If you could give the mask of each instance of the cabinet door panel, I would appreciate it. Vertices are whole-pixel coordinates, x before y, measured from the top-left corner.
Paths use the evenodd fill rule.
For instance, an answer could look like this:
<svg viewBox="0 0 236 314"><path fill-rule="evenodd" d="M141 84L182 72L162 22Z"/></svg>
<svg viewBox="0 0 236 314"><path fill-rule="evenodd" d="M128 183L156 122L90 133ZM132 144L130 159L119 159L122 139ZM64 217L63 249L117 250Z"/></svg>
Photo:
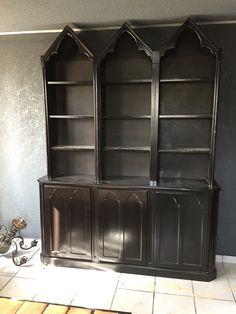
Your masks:
<svg viewBox="0 0 236 314"><path fill-rule="evenodd" d="M197 266L201 267L203 260L204 238L206 225L207 215L207 210L208 206L207 197L203 197L198 195L186 195L182 200L183 207L182 226L182 265Z"/></svg>
<svg viewBox="0 0 236 314"><path fill-rule="evenodd" d="M121 217L122 213L121 208L121 202L118 195L114 191L104 190L98 190L96 203L97 205L97 212L96 210L98 225L98 256L100 260L109 261L115 261L119 262L121 258L122 244L122 235Z"/></svg>
<svg viewBox="0 0 236 314"><path fill-rule="evenodd" d="M54 186L56 187L44 187L44 202L45 206L44 210L45 224L46 228L45 232L46 242L45 240L46 248L46 253L49 255L85 259L91 259L91 219L90 196L90 190L85 188L61 187Z"/></svg>
<svg viewBox="0 0 236 314"><path fill-rule="evenodd" d="M121 224L121 203L119 199L116 199L116 197L113 193L109 192L106 196L103 201L103 205L100 210L102 219L102 226L101 233L103 253L102 255L106 258L112 258L120 260L121 256L122 231Z"/></svg>
<svg viewBox="0 0 236 314"><path fill-rule="evenodd" d="M47 189L48 195L45 200L46 204L47 215L50 222L51 236L50 251L55 254L60 253L65 253L68 251L67 236L66 208L67 207L66 200L68 196L68 190L52 189Z"/></svg>
<svg viewBox="0 0 236 314"><path fill-rule="evenodd" d="M85 259L91 258L91 219L90 198L90 194L88 189L75 189L69 199L69 218L70 234L70 249L72 254L76 254Z"/></svg>
<svg viewBox="0 0 236 314"><path fill-rule="evenodd" d="M178 263L179 235L179 225L180 207L173 195L163 194L165 195L158 195L157 201L159 208L160 232L159 236L160 242L159 246L160 262L163 263L174 264Z"/></svg>
<svg viewBox="0 0 236 314"><path fill-rule="evenodd" d="M145 208L146 196L144 192L134 193L134 192L129 194L125 201L124 206L124 226L123 231L124 229L123 248L123 260L132 263L138 263L142 262L144 258L143 254L145 253L144 251L145 247L144 242L146 238L145 235L146 231L145 224L145 212L146 212Z"/></svg>
<svg viewBox="0 0 236 314"><path fill-rule="evenodd" d="M207 243L208 199L209 197L207 193L166 193L154 192L152 202L151 216L153 220L152 227L152 231L151 248L153 259L151 258L150 264L158 265L159 266L169 268L173 267L182 269L197 270L203 270L207 262L207 256L205 253Z"/></svg>
<svg viewBox="0 0 236 314"><path fill-rule="evenodd" d="M96 202L97 206L96 213L98 225L98 259L104 261L134 264L143 264L145 259L146 227L146 192L136 192L120 190L101 190L103 189L97 191Z"/></svg>

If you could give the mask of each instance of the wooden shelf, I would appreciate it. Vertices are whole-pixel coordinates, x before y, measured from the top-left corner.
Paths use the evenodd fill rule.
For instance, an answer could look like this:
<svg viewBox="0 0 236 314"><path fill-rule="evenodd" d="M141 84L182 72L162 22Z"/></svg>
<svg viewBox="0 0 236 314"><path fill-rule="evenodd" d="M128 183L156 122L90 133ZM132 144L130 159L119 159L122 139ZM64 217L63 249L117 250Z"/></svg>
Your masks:
<svg viewBox="0 0 236 314"><path fill-rule="evenodd" d="M186 154L184 153L189 154L200 154L204 153L205 154L210 154L210 149L206 148L177 148L173 149L159 149L158 151L161 153L181 153Z"/></svg>
<svg viewBox="0 0 236 314"><path fill-rule="evenodd" d="M180 178L164 177L160 177L158 181L158 187L166 189L182 188L186 189L187 188L191 189L200 188L204 188L208 189L209 183L207 180L203 179L188 179Z"/></svg>
<svg viewBox="0 0 236 314"><path fill-rule="evenodd" d="M53 146L52 145L51 150L60 151L79 151L94 150L95 148L95 146L85 145L55 145L57 146Z"/></svg>
<svg viewBox="0 0 236 314"><path fill-rule="evenodd" d="M101 118L104 119L112 119L116 120L114 119L120 120L124 119L125 121L125 119L130 120L135 119L133 120L140 119L149 119L152 117L149 115L105 115Z"/></svg>
<svg viewBox="0 0 236 314"><path fill-rule="evenodd" d="M105 177L101 184L105 184L120 185L126 185L131 186L129 185L136 186L149 186L150 184L150 179L149 177L145 177L127 176L107 176L109 177Z"/></svg>
<svg viewBox="0 0 236 314"><path fill-rule="evenodd" d="M210 78L168 78L164 79L160 79L160 83L185 83L183 82L190 83L200 83L213 82L214 80Z"/></svg>
<svg viewBox="0 0 236 314"><path fill-rule="evenodd" d="M91 81L48 81L47 84L50 85L85 85L85 86L89 85L93 85L93 82Z"/></svg>
<svg viewBox="0 0 236 314"><path fill-rule="evenodd" d="M109 85L118 85L135 84L143 84L150 83L153 81L150 79L130 79L128 80L116 80L112 81L112 80L103 81L102 84Z"/></svg>
<svg viewBox="0 0 236 314"><path fill-rule="evenodd" d="M144 152L148 152L150 151L150 147L146 146L127 146L129 147L123 146L106 146L102 148L104 149L102 150L107 151L135 151Z"/></svg>
<svg viewBox="0 0 236 314"><path fill-rule="evenodd" d="M92 119L95 117L92 115L49 115L49 118L56 119Z"/></svg>
<svg viewBox="0 0 236 314"><path fill-rule="evenodd" d="M211 115L203 114L191 114L193 115L189 114L180 115L172 114L165 114L163 115L159 115L159 118L162 119L212 119L212 116Z"/></svg>

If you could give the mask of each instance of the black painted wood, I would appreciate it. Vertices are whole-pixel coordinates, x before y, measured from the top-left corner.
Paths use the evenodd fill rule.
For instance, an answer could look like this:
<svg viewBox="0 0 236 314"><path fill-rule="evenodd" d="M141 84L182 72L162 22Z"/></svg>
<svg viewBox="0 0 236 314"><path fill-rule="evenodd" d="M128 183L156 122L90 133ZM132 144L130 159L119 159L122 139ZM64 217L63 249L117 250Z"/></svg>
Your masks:
<svg viewBox="0 0 236 314"><path fill-rule="evenodd" d="M44 189L44 220L47 221L47 226L48 230L45 234L45 241L47 244L45 251L48 255L53 256L61 257L78 258L87 260L91 260L92 249L91 245L92 241L91 234L91 205L90 192L89 188L77 188L79 187L70 188L54 186L46 186Z"/></svg>
<svg viewBox="0 0 236 314"><path fill-rule="evenodd" d="M143 165L143 157L139 155L139 151L150 151L150 137L151 127L150 120L146 119L121 119L124 116L132 116L136 115L141 116L151 115L151 96L153 88L151 90L152 76L152 52L129 26L126 23L117 33L101 54L99 72L101 93L99 99L100 113L101 111L100 131L101 139L99 143L101 146L100 150L101 154L101 180L105 180L112 175L125 176L126 169L122 169L122 164L126 163L130 165L130 160L136 159L136 163L129 168L128 175L134 177ZM146 165L145 168L145 176L150 176L150 155L144 156ZM103 118L109 116L120 116L120 119L105 119ZM113 150L112 155L106 152ZM127 151L121 154L118 150ZM137 158L135 153L137 150Z"/></svg>
<svg viewBox="0 0 236 314"><path fill-rule="evenodd" d="M176 153L185 152L197 153L197 154L205 152L209 154L208 158L199 156L195 158L189 158L178 156L178 163L186 163L189 165L184 169L177 166L172 167L173 162L173 158L167 159L159 158L159 177L167 175L189 178L191 177L207 179L211 188L213 183L213 167L215 140L216 114L216 103L218 84L219 53L217 49L193 22L190 18L184 24L161 50L160 73L160 113L162 117L176 116L177 119L160 119L159 124L159 132L160 152L165 152L174 153L176 148ZM178 116L183 116L196 117L193 119L178 119ZM203 119L200 117L208 115L213 119ZM196 174L196 164L199 169L199 175ZM166 170L172 168L170 172Z"/></svg>
<svg viewBox="0 0 236 314"><path fill-rule="evenodd" d="M98 240L97 257L99 261L105 261L141 265L145 263L146 241L146 217L147 215L146 192L142 191L116 190L111 190L97 189L95 198L96 224L98 227Z"/></svg>
<svg viewBox="0 0 236 314"><path fill-rule="evenodd" d="M151 234L153 238L151 241L152 245L151 249L150 264L166 268L170 268L190 270L199 270L206 271L208 263L205 244L210 240L207 239L208 235L207 230L210 207L209 200L209 196L207 193L165 192L165 193L157 191L151 195L152 201L151 210L152 230Z"/></svg>

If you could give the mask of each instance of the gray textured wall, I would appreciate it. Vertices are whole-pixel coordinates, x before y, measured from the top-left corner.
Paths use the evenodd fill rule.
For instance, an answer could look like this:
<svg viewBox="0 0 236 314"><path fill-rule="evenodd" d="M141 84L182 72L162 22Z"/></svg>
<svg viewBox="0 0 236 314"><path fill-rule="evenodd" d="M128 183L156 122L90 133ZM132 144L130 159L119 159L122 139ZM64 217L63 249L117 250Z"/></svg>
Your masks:
<svg viewBox="0 0 236 314"><path fill-rule="evenodd" d="M9 225L10 221L16 216L23 216L27 220L28 225L23 234L37 238L40 234L39 213L39 202L37 178L45 174L46 170L46 162L44 110L42 91L42 80L40 60L39 56L45 52L55 35L50 35L44 36L38 35L34 36L28 35L23 36L18 36L0 37L0 115L0 222Z"/></svg>
<svg viewBox="0 0 236 314"><path fill-rule="evenodd" d="M46 154L44 108L42 92L42 79L40 63L40 55L46 51L57 35L52 33L43 35L35 34L36 35L0 36L0 102L1 106L0 119L0 223L8 224L14 216L24 216L30 225L23 233L28 236L35 237L40 236L39 202L37 178L46 174ZM216 147L216 166L215 177L222 189L220 193L217 247L217 254L236 255L236 247L234 243L236 236L236 207L234 197L234 193L236 186L236 147L235 143L236 125L235 121L236 113L236 65L235 61L236 51L236 45L234 41L236 34L236 25L210 25L201 27L217 46L222 48L222 61L220 85L218 131ZM176 28L171 27L167 28L137 29L138 34L154 49L159 49L162 44L172 35ZM91 31L80 34L95 53L100 51L114 31L105 31L101 32Z"/></svg>

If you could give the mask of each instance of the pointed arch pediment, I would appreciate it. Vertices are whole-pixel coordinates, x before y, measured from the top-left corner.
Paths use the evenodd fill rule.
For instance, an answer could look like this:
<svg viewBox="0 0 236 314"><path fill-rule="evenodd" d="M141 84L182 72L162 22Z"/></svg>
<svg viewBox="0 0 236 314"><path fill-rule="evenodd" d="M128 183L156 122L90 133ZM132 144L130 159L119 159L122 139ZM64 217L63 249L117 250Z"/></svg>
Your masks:
<svg viewBox="0 0 236 314"><path fill-rule="evenodd" d="M170 50L176 49L176 45L184 31L188 29L193 32L196 36L199 42L200 47L208 49L210 53L217 56L219 52L219 50L208 38L196 24L191 18L188 18L184 23L172 37L161 49L160 52L160 56L162 57Z"/></svg>
<svg viewBox="0 0 236 314"><path fill-rule="evenodd" d="M147 53L145 54L151 58L152 58L152 50L136 33L131 27L128 23L124 23L121 27L114 35L109 42L100 55L99 59L100 63L105 57L108 53L111 53L115 51L117 44L120 39L124 34L128 34L134 41L136 45L138 50Z"/></svg>
<svg viewBox="0 0 236 314"><path fill-rule="evenodd" d="M61 44L66 37L72 38L76 45L77 45L78 49L80 52L85 54L89 59L93 60L93 55L91 51L87 48L85 44L73 30L68 24L59 35L47 51L44 55L43 58L43 59L46 63L50 58L50 57L59 53Z"/></svg>

